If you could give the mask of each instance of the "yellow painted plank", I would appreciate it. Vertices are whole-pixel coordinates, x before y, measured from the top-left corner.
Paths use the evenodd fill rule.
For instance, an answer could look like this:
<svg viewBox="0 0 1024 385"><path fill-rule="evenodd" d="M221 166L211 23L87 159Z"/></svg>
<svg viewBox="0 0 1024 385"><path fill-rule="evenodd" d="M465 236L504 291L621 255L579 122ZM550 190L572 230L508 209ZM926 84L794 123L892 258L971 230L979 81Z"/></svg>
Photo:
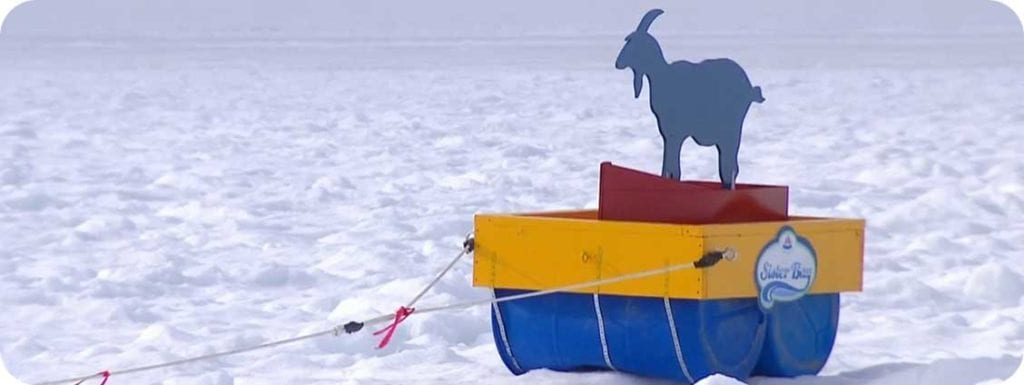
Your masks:
<svg viewBox="0 0 1024 385"><path fill-rule="evenodd" d="M860 291L862 286L864 221L854 219L794 218L790 221L711 225L682 225L596 220L596 211L580 211L515 215L477 215L476 220L476 250L474 256L474 286L540 290L666 267L698 259L704 252L732 248L740 254L737 261L724 261L709 269L676 271L670 274L581 290L577 292L660 297L710 299L758 296L754 276L755 261L762 248L773 240L782 226L789 225L800 235L809 239L818 255L817 277L810 291L814 293Z"/></svg>
<svg viewBox="0 0 1024 385"><path fill-rule="evenodd" d="M666 267L699 259L702 247L700 235L693 226L587 220L530 216L478 215L476 219L476 250L474 254L474 286L540 290ZM682 298L699 298L703 290L703 280L698 270L683 270L660 276L645 278L587 289L582 289L577 292L661 297L666 295Z"/></svg>

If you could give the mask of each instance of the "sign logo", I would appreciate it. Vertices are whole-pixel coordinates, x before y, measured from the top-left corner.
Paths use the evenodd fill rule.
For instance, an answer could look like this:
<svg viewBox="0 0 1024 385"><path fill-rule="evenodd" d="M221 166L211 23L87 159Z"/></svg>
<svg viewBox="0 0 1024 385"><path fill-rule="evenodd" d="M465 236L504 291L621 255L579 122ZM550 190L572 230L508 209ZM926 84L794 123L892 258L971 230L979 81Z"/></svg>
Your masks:
<svg viewBox="0 0 1024 385"><path fill-rule="evenodd" d="M817 256L810 241L798 235L791 226L783 226L778 233L761 251L756 261L755 280L759 295L759 303L762 309L770 310L776 302L785 302L794 301L803 297L808 291L814 282L817 270Z"/></svg>

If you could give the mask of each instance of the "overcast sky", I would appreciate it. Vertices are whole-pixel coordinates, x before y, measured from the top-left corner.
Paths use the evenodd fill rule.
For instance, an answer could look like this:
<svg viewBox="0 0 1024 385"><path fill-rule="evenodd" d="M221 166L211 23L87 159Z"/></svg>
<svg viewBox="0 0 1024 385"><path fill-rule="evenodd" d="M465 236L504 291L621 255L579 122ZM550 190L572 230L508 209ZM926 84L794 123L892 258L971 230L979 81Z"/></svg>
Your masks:
<svg viewBox="0 0 1024 385"><path fill-rule="evenodd" d="M728 0L652 1L528 0L506 1L454 0L421 1L417 0L371 1L306 0L37 0L20 5L12 12L3 25L5 37L109 38L174 37L195 38L221 37L272 38L425 38L626 35L648 8L664 8L667 12L655 24L653 31L664 34L750 34L770 36L859 36L883 34L912 35L1021 35L1021 24L1007 6L987 0L796 0L748 1Z"/></svg>

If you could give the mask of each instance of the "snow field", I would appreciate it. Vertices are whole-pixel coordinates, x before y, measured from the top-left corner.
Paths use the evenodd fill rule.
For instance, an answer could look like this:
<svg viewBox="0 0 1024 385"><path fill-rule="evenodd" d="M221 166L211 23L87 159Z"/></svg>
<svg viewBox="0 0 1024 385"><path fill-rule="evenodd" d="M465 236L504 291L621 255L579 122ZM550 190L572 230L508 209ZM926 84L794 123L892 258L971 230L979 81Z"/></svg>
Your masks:
<svg viewBox="0 0 1024 385"><path fill-rule="evenodd" d="M353 319L391 313L419 290L457 251L475 212L539 211L597 206L597 166L602 160L654 172L660 171L661 143L645 98L631 99L630 74L610 70L556 70L465 68L452 70L297 68L189 61L133 68L0 67L0 305L0 351L10 373L28 382L183 358L323 330ZM822 377L790 380L754 378L750 384L976 384L1010 376L1024 351L1024 224L1024 160L1020 153L1024 73L1016 69L876 70L751 70L750 75L765 91L766 103L751 108L740 158L740 182L790 184L793 214L868 218L864 293L844 295L838 342ZM491 340L487 307L411 317L398 331L390 347L379 351L370 333L311 341L293 346L111 380L115 383L204 385L422 383L662 384L616 373L566 374L540 371L514 378L501 364ZM467 258L422 301L427 306L488 297L488 292L470 287L471 265ZM683 148L683 176L692 179L717 179L715 151L689 142ZM714 376L704 384L735 384L731 379Z"/></svg>

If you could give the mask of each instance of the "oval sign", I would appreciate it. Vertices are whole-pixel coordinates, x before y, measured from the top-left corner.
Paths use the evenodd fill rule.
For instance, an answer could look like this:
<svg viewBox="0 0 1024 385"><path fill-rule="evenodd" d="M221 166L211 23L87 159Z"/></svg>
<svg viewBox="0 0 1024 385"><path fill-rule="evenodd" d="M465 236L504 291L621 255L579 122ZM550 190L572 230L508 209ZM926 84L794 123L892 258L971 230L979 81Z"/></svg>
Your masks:
<svg viewBox="0 0 1024 385"><path fill-rule="evenodd" d="M782 227L777 234L761 251L756 262L755 279L759 295L759 305L766 310L771 309L776 302L785 302L794 301L803 297L809 290L813 284L816 277L817 267L817 257L811 242L798 234L793 228L787 225Z"/></svg>

